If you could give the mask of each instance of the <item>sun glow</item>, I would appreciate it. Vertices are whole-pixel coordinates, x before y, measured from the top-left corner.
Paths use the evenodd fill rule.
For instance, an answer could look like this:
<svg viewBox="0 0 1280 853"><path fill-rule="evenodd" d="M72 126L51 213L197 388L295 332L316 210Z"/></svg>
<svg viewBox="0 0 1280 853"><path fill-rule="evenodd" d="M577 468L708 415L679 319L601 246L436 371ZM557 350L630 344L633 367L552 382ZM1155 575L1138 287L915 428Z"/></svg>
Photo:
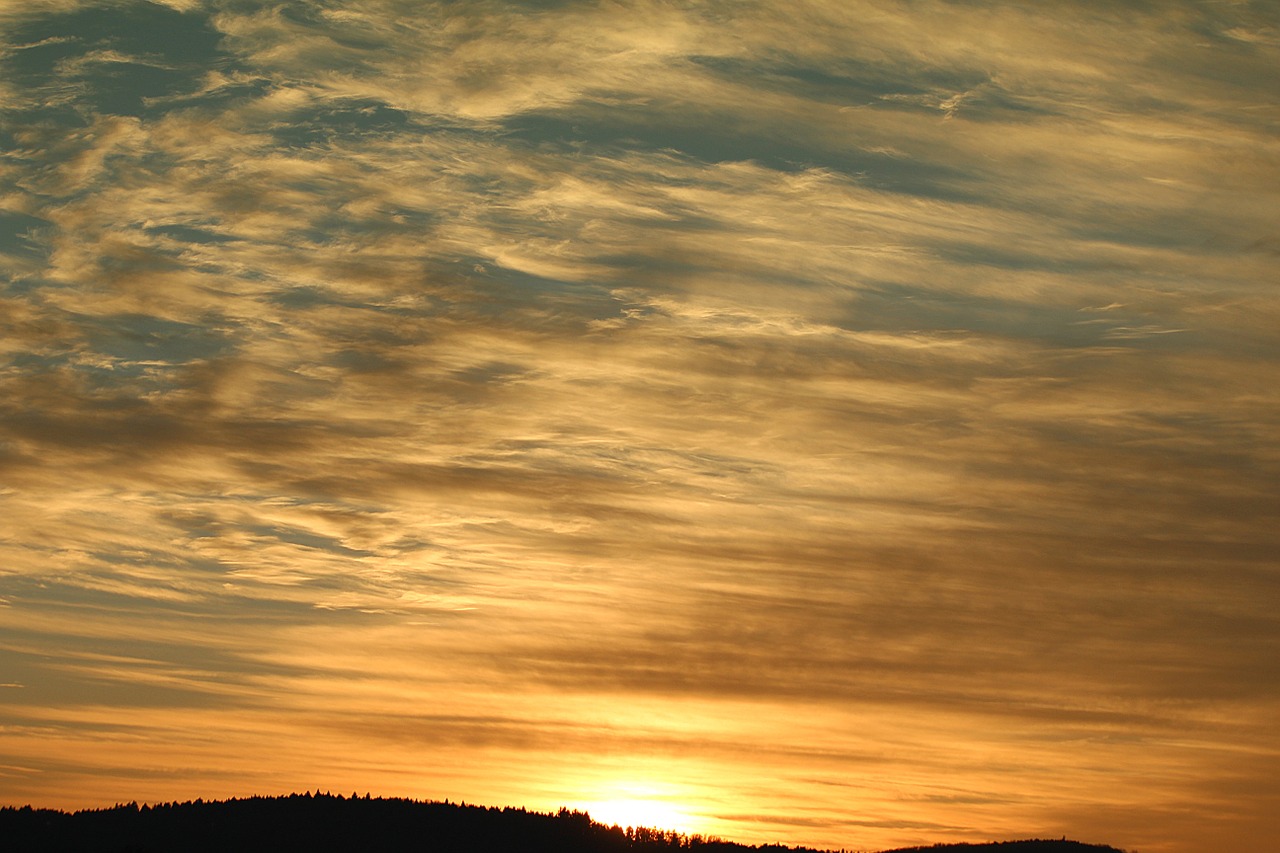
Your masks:
<svg viewBox="0 0 1280 853"><path fill-rule="evenodd" d="M605 784L596 789L594 798L577 802L573 807L588 812L596 823L624 827L642 827L661 830L670 830L689 835L706 832L705 820L687 810L688 792L681 791L678 786L659 783L614 783Z"/></svg>
<svg viewBox="0 0 1280 853"><path fill-rule="evenodd" d="M643 827L665 830L674 830L681 833L690 834L695 832L698 821L671 804L658 799L618 798L581 804L596 823L626 827Z"/></svg>

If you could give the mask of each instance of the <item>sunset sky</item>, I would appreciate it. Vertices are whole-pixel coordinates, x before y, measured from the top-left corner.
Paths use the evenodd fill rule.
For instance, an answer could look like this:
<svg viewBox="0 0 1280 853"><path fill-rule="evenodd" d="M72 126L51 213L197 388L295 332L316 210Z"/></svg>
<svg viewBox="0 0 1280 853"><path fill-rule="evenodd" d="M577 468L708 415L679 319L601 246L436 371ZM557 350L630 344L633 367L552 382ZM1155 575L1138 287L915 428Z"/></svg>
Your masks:
<svg viewBox="0 0 1280 853"><path fill-rule="evenodd" d="M856 849L1060 835L1149 853L1272 852L1280 830L1280 9L1278 1L735 0L663 2L165 1L0 0L0 804L69 807L316 790L588 811L607 822L656 824L738 840Z"/></svg>

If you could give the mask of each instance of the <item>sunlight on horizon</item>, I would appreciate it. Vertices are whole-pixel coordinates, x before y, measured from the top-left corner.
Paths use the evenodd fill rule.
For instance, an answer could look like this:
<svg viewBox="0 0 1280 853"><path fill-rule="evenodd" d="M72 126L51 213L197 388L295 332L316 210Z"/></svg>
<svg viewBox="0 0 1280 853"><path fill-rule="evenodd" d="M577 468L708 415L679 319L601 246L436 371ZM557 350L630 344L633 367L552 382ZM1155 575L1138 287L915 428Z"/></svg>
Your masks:
<svg viewBox="0 0 1280 853"><path fill-rule="evenodd" d="M626 783L606 787L601 792L601 798L573 803L570 807L587 812L594 821L607 826L640 827L662 830L671 830L688 835L706 833L706 821L676 805L680 800L679 793L667 786Z"/></svg>

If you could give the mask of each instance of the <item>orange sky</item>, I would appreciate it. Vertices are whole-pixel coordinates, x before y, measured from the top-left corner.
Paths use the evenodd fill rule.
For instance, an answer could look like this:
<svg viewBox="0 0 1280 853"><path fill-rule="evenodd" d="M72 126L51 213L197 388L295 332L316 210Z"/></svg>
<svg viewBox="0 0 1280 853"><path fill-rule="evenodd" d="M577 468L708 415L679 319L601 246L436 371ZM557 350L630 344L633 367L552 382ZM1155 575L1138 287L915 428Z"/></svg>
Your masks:
<svg viewBox="0 0 1280 853"><path fill-rule="evenodd" d="M998 2L470 2L182 0L0 3L0 803L69 807L322 789L552 809L565 805L732 838L857 849L1059 835L1152 853L1269 852L1280 833L1280 678L1278 233L1280 13L1272 2L1057 3L1045 8Z"/></svg>

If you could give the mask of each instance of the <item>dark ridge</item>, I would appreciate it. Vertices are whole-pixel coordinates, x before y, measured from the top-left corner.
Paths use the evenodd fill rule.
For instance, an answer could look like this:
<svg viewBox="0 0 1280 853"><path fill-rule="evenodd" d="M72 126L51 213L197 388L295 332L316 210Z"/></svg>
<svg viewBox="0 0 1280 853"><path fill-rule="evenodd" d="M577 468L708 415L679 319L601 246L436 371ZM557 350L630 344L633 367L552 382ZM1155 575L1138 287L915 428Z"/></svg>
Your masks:
<svg viewBox="0 0 1280 853"><path fill-rule="evenodd" d="M1125 853L1110 846L1084 843L1065 839L1054 840L1046 839L1020 840L975 844L969 843L935 844L936 845L892 849L881 853Z"/></svg>
<svg viewBox="0 0 1280 853"><path fill-rule="evenodd" d="M104 809L69 812L28 807L0 807L0 845L5 851L52 853L159 853L163 851L238 851L242 853L297 851L413 851L425 853L616 853L623 851L693 850L702 853L732 853L736 851L789 851L793 853L819 853L806 848L775 845L750 846L713 838L654 829L607 826L592 821L587 813L565 809L553 814L509 807L500 808L443 802L314 793L287 796L140 805L135 802ZM949 845L910 849L953 853L1121 853L1113 848L1062 840Z"/></svg>

